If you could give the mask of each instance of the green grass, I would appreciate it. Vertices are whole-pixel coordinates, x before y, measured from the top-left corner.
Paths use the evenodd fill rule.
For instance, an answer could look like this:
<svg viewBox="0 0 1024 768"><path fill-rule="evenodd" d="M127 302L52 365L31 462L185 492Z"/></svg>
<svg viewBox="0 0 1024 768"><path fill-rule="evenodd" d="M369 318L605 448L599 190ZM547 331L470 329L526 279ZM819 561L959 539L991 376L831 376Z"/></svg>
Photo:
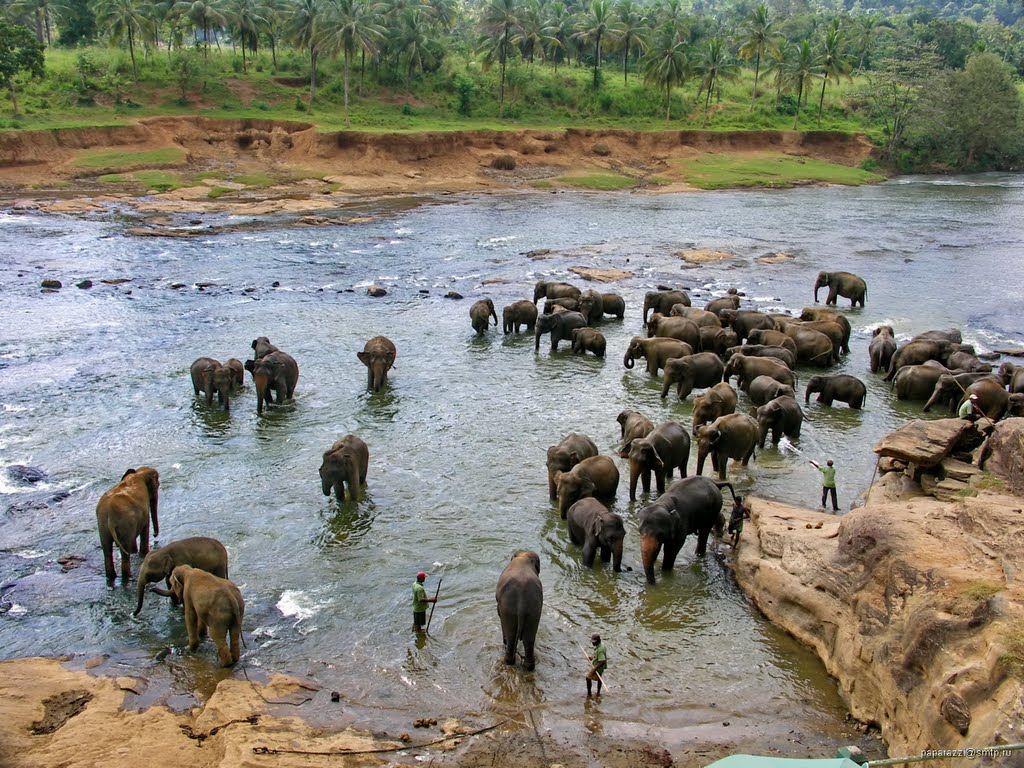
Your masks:
<svg viewBox="0 0 1024 768"><path fill-rule="evenodd" d="M251 187L268 187L278 183L277 179L267 174L250 174L248 175L240 175L231 177L231 181Z"/></svg>
<svg viewBox="0 0 1024 768"><path fill-rule="evenodd" d="M147 189L156 190L161 192L168 191L182 187L186 185L185 181L177 174L164 171L154 170L150 171L139 171L131 174L132 178L138 182Z"/></svg>
<svg viewBox="0 0 1024 768"><path fill-rule="evenodd" d="M628 189L636 186L636 180L624 176L611 174L591 174L582 176L567 176L559 177L559 181L575 187L594 190L609 191Z"/></svg>
<svg viewBox="0 0 1024 768"><path fill-rule="evenodd" d="M1006 484L1003 479L989 472L985 472L979 477L975 478L972 482L972 486L981 490L987 490L1002 491L1006 489Z"/></svg>
<svg viewBox="0 0 1024 768"><path fill-rule="evenodd" d="M814 159L781 155L729 155L713 153L679 161L677 167L686 182L701 189L744 188L783 188L806 183L821 183L859 185L881 181L883 177L865 170Z"/></svg>
<svg viewBox="0 0 1024 768"><path fill-rule="evenodd" d="M98 182L103 183L125 183L131 181L131 177L120 174L105 174L98 177Z"/></svg>
<svg viewBox="0 0 1024 768"><path fill-rule="evenodd" d="M140 151L91 152L80 155L75 162L77 166L85 168L128 168L147 165L181 163L185 158L185 153L182 149L175 147L168 147L155 150Z"/></svg>
<svg viewBox="0 0 1024 768"><path fill-rule="evenodd" d="M979 581L969 584L962 590L961 594L968 599L980 602L988 599L1003 590L999 585L988 582Z"/></svg>
<svg viewBox="0 0 1024 768"><path fill-rule="evenodd" d="M217 199L234 191L232 189L225 187L218 186L211 188L207 194L207 199Z"/></svg>

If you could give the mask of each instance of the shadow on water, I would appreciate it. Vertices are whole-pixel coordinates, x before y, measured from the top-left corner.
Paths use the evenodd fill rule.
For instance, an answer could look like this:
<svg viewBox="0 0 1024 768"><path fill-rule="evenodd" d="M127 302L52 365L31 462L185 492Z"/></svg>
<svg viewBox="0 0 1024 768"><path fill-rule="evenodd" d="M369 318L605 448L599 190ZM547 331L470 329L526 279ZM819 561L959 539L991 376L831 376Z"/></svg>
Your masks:
<svg viewBox="0 0 1024 768"><path fill-rule="evenodd" d="M365 493L359 500L347 500L341 503L332 495L327 508L321 511L321 517L325 518L323 529L314 537L314 545L323 548L339 548L356 546L370 532L378 510L371 497Z"/></svg>
<svg viewBox="0 0 1024 768"><path fill-rule="evenodd" d="M230 433L232 426L231 412L227 411L214 399L212 404L208 405L205 400L205 396L201 394L198 396L194 396L191 405L191 411L192 423L208 437L224 437ZM243 405L240 401L236 404L236 408Z"/></svg>

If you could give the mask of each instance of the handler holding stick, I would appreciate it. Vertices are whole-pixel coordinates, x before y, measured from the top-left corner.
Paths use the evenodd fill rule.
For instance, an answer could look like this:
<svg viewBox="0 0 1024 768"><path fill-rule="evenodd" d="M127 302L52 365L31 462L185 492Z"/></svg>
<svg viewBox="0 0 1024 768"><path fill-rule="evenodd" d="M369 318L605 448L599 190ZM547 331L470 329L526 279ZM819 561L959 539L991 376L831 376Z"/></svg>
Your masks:
<svg viewBox="0 0 1024 768"><path fill-rule="evenodd" d="M591 641L594 648L593 656L587 654L587 658L592 664L586 676L587 698L592 698L592 681L597 680L597 697L600 698L603 682L601 674L607 668L607 650L601 639L600 635L596 633L592 635Z"/></svg>

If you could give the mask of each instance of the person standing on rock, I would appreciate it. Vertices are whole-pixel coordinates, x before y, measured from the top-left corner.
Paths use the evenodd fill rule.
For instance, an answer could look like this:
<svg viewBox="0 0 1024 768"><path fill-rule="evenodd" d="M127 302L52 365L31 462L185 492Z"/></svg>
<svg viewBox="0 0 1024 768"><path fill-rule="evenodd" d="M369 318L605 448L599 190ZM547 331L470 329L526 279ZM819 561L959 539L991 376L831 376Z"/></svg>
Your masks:
<svg viewBox="0 0 1024 768"><path fill-rule="evenodd" d="M728 525L728 533L732 534L732 546L735 550L737 546L744 526L744 519L750 519L750 508L743 504L743 496L736 496L735 498Z"/></svg>
<svg viewBox="0 0 1024 768"><path fill-rule="evenodd" d="M422 632L426 623L426 608L427 604L436 602L436 598L428 598L423 583L427 577L426 573L421 571L416 574L416 581L413 586L413 604L414 630L417 632Z"/></svg>
<svg viewBox="0 0 1024 768"><path fill-rule="evenodd" d="M826 506L826 499L830 493L833 511L834 513L839 511L837 500L836 483L835 477L837 472L833 464L833 460L828 459L824 467L812 460L808 462L822 473L822 489L821 506L823 510Z"/></svg>

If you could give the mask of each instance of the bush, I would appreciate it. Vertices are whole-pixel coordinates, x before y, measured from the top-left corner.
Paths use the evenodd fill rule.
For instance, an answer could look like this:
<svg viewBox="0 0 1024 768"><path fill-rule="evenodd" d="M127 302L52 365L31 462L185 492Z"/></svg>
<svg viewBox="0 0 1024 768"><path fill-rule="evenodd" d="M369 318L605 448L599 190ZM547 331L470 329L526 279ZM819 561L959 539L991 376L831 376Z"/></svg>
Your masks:
<svg viewBox="0 0 1024 768"><path fill-rule="evenodd" d="M303 112L303 113L307 111L307 106L302 99L302 97L297 95L296 97L294 109L299 112Z"/></svg>
<svg viewBox="0 0 1024 768"><path fill-rule="evenodd" d="M515 158L509 155L499 155L492 159L491 164L491 168L504 171L511 171L516 168L517 162Z"/></svg>

